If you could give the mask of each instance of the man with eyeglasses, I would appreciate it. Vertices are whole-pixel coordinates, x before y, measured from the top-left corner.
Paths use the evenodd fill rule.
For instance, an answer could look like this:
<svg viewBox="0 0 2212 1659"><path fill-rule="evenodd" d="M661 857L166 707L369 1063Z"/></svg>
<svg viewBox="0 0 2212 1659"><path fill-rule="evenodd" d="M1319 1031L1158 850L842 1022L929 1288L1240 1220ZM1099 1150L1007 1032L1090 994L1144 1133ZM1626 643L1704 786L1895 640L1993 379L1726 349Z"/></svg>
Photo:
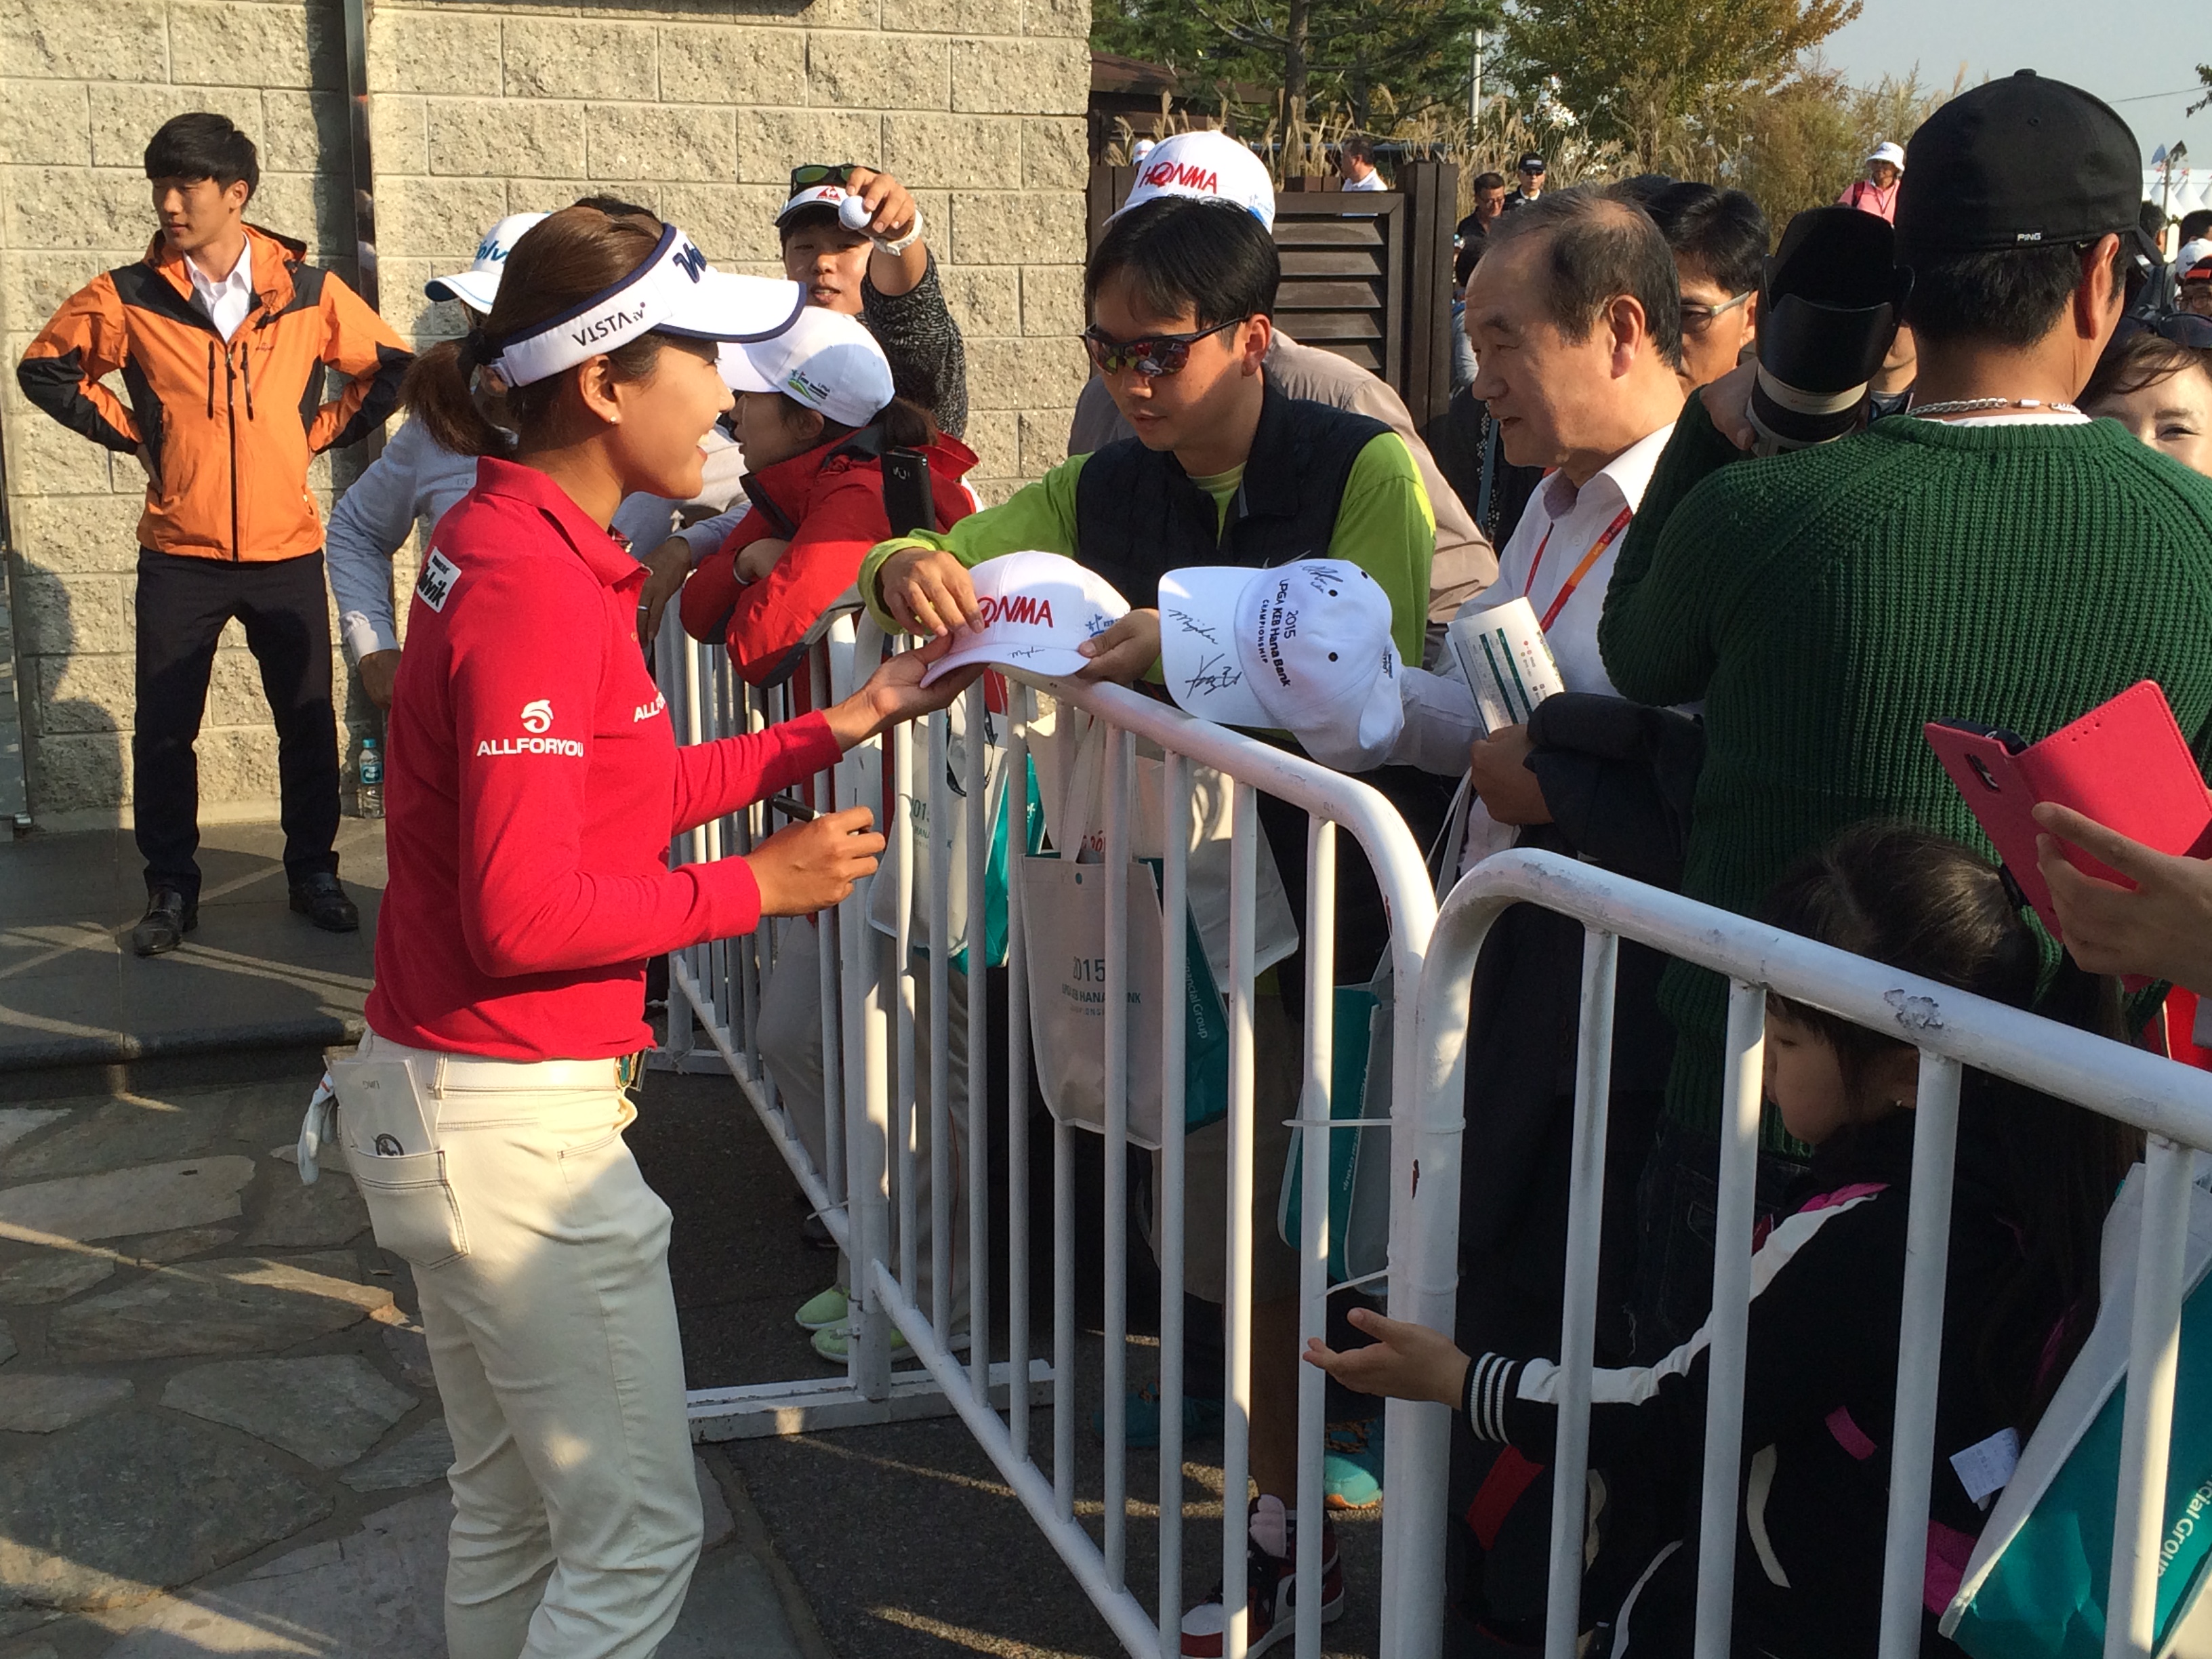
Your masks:
<svg viewBox="0 0 2212 1659"><path fill-rule="evenodd" d="M1756 340L1759 287L1770 242L1769 224L1755 200L1745 192L1687 180L1666 187L1647 206L1673 254L1679 278L1683 362L1679 373L1686 392L1718 379L1751 351Z"/></svg>
<svg viewBox="0 0 2212 1659"><path fill-rule="evenodd" d="M786 276L806 287L808 304L859 316L885 352L897 394L932 412L941 429L957 438L964 436L968 413L964 342L945 301L933 256L923 240L922 215L908 191L890 173L849 163L800 165L791 171L789 196L776 220Z"/></svg>
<svg viewBox="0 0 2212 1659"><path fill-rule="evenodd" d="M878 621L915 635L945 635L984 621L967 569L998 555L1032 549L1068 555L1110 581L1134 608L1085 649L1087 679L1159 681L1161 577L1194 565L1269 568L1310 557L1337 557L1366 570L1391 600L1393 639L1402 661L1421 660L1435 528L1428 499L1406 443L1380 420L1281 393L1265 372L1281 261L1259 214L1231 201L1165 195L1118 213L1091 254L1085 275L1087 349L1134 436L1072 458L1006 501L940 532L886 541L863 562L859 588ZM1276 1234L1273 1185L1255 1194L1252 1249L1250 1471L1258 1487L1251 1583L1228 1590L1249 1597L1254 1651L1284 1639L1298 1617L1336 1618L1345 1594L1331 1531L1325 1531L1322 1605L1310 1611L1291 1605L1293 1544L1281 1507L1297 1503L1297 1255ZM1272 1184L1288 1152L1285 1119L1296 1101L1294 1018L1303 1005L1303 954L1275 965L1279 995L1263 995L1254 1017L1264 1073L1257 1087L1255 1168ZM1189 1137L1184 1292L1212 1303L1226 1299L1226 1138L1218 1124ZM1389 939L1389 920L1371 873L1354 847L1339 850L1336 979L1352 985L1370 978ZM1259 811L1294 914L1304 914L1305 813L1263 794ZM1439 826L1447 792L1404 768L1365 775L1404 811L1418 841ZM1189 1659L1221 1655L1228 1604L1216 1595L1185 1617L1181 1652Z"/></svg>

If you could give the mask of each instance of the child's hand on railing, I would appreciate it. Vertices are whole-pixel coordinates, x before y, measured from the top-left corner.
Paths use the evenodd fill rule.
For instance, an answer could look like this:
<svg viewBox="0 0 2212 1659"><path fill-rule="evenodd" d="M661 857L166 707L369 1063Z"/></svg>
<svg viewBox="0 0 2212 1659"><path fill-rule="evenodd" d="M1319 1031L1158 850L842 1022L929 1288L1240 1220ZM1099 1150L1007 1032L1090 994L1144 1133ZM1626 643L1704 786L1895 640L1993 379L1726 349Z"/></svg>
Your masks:
<svg viewBox="0 0 2212 1659"><path fill-rule="evenodd" d="M759 888L763 916L794 916L811 914L836 904L849 896L856 882L873 873L886 843L884 836L872 830L872 815L867 807L854 807L781 830L744 856Z"/></svg>
<svg viewBox="0 0 2212 1659"><path fill-rule="evenodd" d="M1320 1338L1310 1339L1304 1358L1356 1392L1414 1401L1433 1401L1457 1408L1462 1402L1470 1360L1449 1337L1419 1324L1395 1321L1365 1308L1355 1308L1347 1315L1351 1324L1377 1340L1374 1346L1341 1352L1330 1350Z"/></svg>

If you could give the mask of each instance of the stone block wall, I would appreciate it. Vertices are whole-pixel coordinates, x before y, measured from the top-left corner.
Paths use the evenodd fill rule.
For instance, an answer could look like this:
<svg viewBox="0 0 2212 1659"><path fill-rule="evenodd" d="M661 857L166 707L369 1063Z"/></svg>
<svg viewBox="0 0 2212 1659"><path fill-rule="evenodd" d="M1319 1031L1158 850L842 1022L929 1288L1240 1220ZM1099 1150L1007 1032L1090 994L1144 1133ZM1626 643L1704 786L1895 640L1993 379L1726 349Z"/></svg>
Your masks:
<svg viewBox="0 0 2212 1659"><path fill-rule="evenodd" d="M1070 410L1087 370L1079 346L1089 21L1087 0L610 0L562 7L462 0L373 0L368 63L382 310L403 335L424 342L459 331L458 311L422 299L426 278L466 264L484 227L505 214L608 192L655 208L730 268L779 275L773 216L795 162L852 161L890 168L914 190L969 350L974 482L989 501L1061 459ZM0 0L0 318L12 363L55 304L95 272L142 253L152 228L139 155L155 125L185 107L229 112L261 145L264 179L252 216L310 241L316 258L351 278L342 16L336 0ZM25 406L9 374L0 399L16 543L15 631L27 716L33 807L44 824L111 823L127 805L136 471ZM206 816L273 813L275 744L240 639L219 659L200 756ZM315 477L327 508L331 477L325 462ZM418 548L398 560L403 593Z"/></svg>

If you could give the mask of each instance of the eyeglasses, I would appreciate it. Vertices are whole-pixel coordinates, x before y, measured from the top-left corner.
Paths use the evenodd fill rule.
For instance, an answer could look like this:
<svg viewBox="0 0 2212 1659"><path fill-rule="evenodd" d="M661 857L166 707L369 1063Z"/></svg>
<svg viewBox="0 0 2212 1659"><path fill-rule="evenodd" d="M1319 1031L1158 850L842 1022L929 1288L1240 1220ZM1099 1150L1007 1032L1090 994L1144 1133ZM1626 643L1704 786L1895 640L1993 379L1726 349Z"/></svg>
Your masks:
<svg viewBox="0 0 2212 1659"><path fill-rule="evenodd" d="M794 167L790 173L790 192L794 195L805 190L824 185L831 185L842 188L847 185L856 164L808 164Z"/></svg>
<svg viewBox="0 0 2212 1659"><path fill-rule="evenodd" d="M1680 312L1680 324L1686 334L1702 335L1724 313L1747 303L1755 290L1747 290L1716 307L1683 306Z"/></svg>
<svg viewBox="0 0 2212 1659"><path fill-rule="evenodd" d="M1147 337L1125 341L1114 340L1094 325L1085 330L1082 337L1093 362L1103 372L1114 373L1132 368L1149 379L1175 374L1185 368L1192 347L1199 341L1252 320L1249 316L1241 316L1192 333Z"/></svg>
<svg viewBox="0 0 2212 1659"><path fill-rule="evenodd" d="M2124 339L2136 333L2152 332L2174 344L2193 350L2212 350L2212 317L2190 313L2172 313L2153 319L2132 317L2124 318L2115 334L2115 340Z"/></svg>

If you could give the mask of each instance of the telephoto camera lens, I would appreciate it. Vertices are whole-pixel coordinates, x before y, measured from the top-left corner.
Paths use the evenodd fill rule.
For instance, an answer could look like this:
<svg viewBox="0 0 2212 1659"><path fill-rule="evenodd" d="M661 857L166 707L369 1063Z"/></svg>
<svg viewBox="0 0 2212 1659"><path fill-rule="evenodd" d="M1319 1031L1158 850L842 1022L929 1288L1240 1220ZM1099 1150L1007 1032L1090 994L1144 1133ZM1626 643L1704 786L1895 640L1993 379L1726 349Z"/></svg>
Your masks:
<svg viewBox="0 0 2212 1659"><path fill-rule="evenodd" d="M1778 251L1766 260L1758 326L1757 371L1749 410L1759 454L1772 454L1826 442L1856 429L1862 422L1869 383L1885 359L1911 285L1911 273L1894 265L1894 233L1887 220L1844 205L1802 211L1790 221Z"/></svg>

